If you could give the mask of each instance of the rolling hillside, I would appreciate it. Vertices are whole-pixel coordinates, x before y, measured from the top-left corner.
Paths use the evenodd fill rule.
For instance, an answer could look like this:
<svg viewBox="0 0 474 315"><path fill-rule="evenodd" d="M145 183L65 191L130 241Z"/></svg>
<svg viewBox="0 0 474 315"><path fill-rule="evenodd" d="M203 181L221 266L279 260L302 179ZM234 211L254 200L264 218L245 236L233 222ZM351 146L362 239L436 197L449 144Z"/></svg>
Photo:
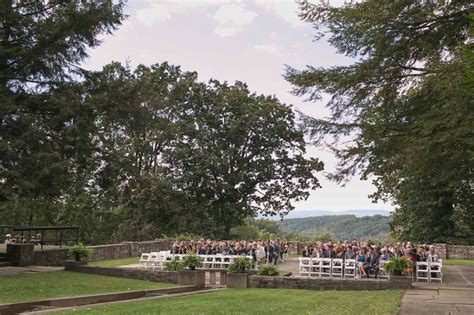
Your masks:
<svg viewBox="0 0 474 315"><path fill-rule="evenodd" d="M366 239L385 239L388 237L389 227L389 217L378 215L361 217L357 217L354 215L334 215L332 216L322 216L301 218L285 219L279 223L281 228L290 232L296 232L308 236L325 231L328 231L331 235L333 239L339 240Z"/></svg>

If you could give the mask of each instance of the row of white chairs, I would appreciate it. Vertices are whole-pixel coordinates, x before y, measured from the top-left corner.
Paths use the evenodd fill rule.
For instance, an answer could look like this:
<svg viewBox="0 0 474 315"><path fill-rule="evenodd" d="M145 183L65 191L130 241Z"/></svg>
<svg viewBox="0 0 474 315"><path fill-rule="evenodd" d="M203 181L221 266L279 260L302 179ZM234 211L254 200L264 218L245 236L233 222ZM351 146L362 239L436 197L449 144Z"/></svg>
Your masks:
<svg viewBox="0 0 474 315"><path fill-rule="evenodd" d="M301 257L299 259L299 276L320 277L329 277L350 278L354 278L359 275L358 265L355 259L345 259L323 258ZM381 278L389 277L383 272L383 262L379 269L379 273L377 276Z"/></svg>
<svg viewBox="0 0 474 315"><path fill-rule="evenodd" d="M416 262L416 270L415 274L417 283L420 280L426 280L427 282L438 281L442 283L443 274L443 270L442 259L440 259L436 262Z"/></svg>
<svg viewBox="0 0 474 315"><path fill-rule="evenodd" d="M143 253L139 261L139 267L147 269L164 269L166 263L175 259L180 261L184 259L187 255L177 254L171 254L170 251L159 251L161 252ZM252 260L252 256L230 255L197 255L202 258L202 269L227 269L229 265L233 263L236 258L245 257ZM254 262L254 269L258 269L257 263L258 262Z"/></svg>

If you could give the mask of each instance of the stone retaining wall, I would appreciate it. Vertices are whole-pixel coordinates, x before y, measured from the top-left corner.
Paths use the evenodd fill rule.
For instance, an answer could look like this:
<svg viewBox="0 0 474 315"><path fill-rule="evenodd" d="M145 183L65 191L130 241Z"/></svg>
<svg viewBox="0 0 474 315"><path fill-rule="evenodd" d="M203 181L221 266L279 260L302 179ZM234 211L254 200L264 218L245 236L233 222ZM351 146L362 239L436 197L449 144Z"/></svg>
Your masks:
<svg viewBox="0 0 474 315"><path fill-rule="evenodd" d="M93 261L109 260L122 258L135 257L139 257L144 252L149 252L163 250L168 250L170 246L170 242L167 240L154 240L156 241L140 242L129 242L118 244L101 245L93 246L88 246L93 252L92 256L90 260ZM34 265L51 266L63 266L66 260L70 259L69 254L69 249L62 248L64 249L49 249L34 252Z"/></svg>
<svg viewBox="0 0 474 315"><path fill-rule="evenodd" d="M447 245L447 258L452 259L474 259L474 246L451 245Z"/></svg>
<svg viewBox="0 0 474 315"><path fill-rule="evenodd" d="M375 279L368 280L364 279L346 279L324 278L311 278L289 277L279 277L259 276L255 275L248 278L248 287L253 288L274 288L297 289L320 290L376 290L399 289L406 289L412 286L410 278L406 279L403 277L395 277L395 280Z"/></svg>
<svg viewBox="0 0 474 315"><path fill-rule="evenodd" d="M67 271L72 271L76 272L100 275L118 277L149 281L158 282L174 283L178 283L178 272L165 271L132 269L128 268L108 267L89 266L85 265L80 265L73 263L67 263L65 269Z"/></svg>

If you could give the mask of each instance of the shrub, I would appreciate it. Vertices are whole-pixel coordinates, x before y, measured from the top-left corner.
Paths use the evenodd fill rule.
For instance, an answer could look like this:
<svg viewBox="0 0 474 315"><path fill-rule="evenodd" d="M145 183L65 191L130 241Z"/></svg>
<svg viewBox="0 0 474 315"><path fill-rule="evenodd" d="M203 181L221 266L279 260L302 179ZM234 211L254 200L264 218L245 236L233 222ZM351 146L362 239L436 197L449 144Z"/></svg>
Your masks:
<svg viewBox="0 0 474 315"><path fill-rule="evenodd" d="M186 255L182 262L183 266L192 270L194 270L194 269L202 266L202 258L193 253L194 254L190 254Z"/></svg>
<svg viewBox="0 0 474 315"><path fill-rule="evenodd" d="M171 261L165 263L165 265L164 269L167 271L179 271L184 269L185 267L183 263L183 262L176 258Z"/></svg>
<svg viewBox="0 0 474 315"><path fill-rule="evenodd" d="M70 255L77 261L87 261L88 259L92 254L92 250L89 249L82 244L84 243L79 242L78 244L70 249Z"/></svg>
<svg viewBox="0 0 474 315"><path fill-rule="evenodd" d="M277 266L275 265L269 264L271 265L264 265L260 268L258 273L259 275L268 276L275 276L279 275L279 271Z"/></svg>
<svg viewBox="0 0 474 315"><path fill-rule="evenodd" d="M411 263L405 258L403 257L392 257L385 263L383 268L386 273L394 275L402 275L405 271L407 269L411 269L412 267Z"/></svg>
<svg viewBox="0 0 474 315"><path fill-rule="evenodd" d="M238 257L229 265L228 270L229 273L242 273L250 271L253 267L253 261L250 259L246 257Z"/></svg>

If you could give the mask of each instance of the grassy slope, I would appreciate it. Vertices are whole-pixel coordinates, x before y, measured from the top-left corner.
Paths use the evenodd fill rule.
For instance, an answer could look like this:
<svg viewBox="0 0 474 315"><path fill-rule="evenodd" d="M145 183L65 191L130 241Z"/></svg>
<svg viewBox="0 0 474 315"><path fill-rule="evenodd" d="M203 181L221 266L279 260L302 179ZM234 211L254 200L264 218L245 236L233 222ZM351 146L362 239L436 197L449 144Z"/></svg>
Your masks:
<svg viewBox="0 0 474 315"><path fill-rule="evenodd" d="M100 261L91 262L87 265L94 266L113 267L121 266L125 265L136 264L140 261L138 257L131 257L129 258L125 258L112 260Z"/></svg>
<svg viewBox="0 0 474 315"><path fill-rule="evenodd" d="M228 289L216 292L161 300L135 302L82 309L61 314L273 314L359 314L394 314L399 306L403 291L319 291L272 289Z"/></svg>
<svg viewBox="0 0 474 315"><path fill-rule="evenodd" d="M132 290L149 289L153 289L173 286L174 284L160 283L95 275L61 271L49 272L29 274L20 274L8 276L0 276L0 303L5 303L19 301L36 300L46 298L71 296Z"/></svg>
<svg viewBox="0 0 474 315"><path fill-rule="evenodd" d="M459 265L470 266L474 266L474 260L462 259L444 259L443 262L444 265Z"/></svg>

